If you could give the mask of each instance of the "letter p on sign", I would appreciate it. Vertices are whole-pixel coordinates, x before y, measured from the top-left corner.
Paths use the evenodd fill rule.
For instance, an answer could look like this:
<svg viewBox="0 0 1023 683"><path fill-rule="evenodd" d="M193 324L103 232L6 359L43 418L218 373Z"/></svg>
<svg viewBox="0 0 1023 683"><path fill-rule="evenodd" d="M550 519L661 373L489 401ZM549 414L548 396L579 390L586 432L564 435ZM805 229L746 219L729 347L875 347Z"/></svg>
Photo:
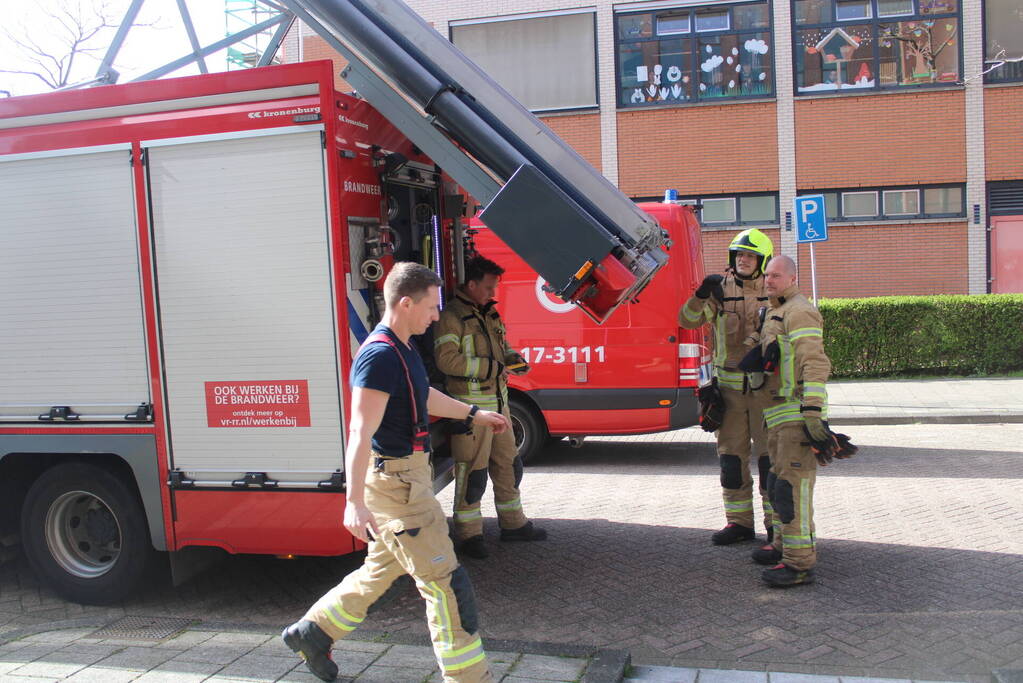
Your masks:
<svg viewBox="0 0 1023 683"><path fill-rule="evenodd" d="M825 200L823 195L808 195L794 197L794 213L796 217L797 229L797 243L824 241L828 240L825 207Z"/></svg>

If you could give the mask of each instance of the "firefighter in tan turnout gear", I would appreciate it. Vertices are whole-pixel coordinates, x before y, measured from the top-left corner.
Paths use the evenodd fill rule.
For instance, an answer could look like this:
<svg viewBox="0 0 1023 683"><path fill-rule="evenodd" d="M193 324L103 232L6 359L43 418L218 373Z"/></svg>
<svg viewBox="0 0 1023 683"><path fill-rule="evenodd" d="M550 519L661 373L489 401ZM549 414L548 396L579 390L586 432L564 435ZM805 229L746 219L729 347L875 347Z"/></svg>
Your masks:
<svg viewBox="0 0 1023 683"><path fill-rule="evenodd" d="M713 372L715 385L701 390L701 402L712 400L723 404L723 413L700 421L706 431L713 431L717 426L717 444L726 526L712 535L712 542L717 545L726 545L755 538L753 484L750 468L751 455L757 468L768 542L772 540L771 509L766 487L769 464L767 441L763 423L761 394L754 391L763 380L760 372L749 375L739 369L739 362L758 343L759 311L769 304L762 273L773 256L773 244L765 234L754 228L737 234L729 246L729 266L727 275L713 274L708 276L680 311L679 322L682 327L692 329L708 323L712 326L714 341Z"/></svg>
<svg viewBox="0 0 1023 683"><path fill-rule="evenodd" d="M440 279L429 269L416 263L397 263L384 281L385 315L358 352L351 369L352 400L346 456L347 487L343 526L369 546L364 564L316 602L301 620L286 628L281 636L289 647L303 657L312 673L322 680L335 680L339 669L331 658L332 642L350 634L363 621L370 607L402 573L411 575L427 607L426 611L434 652L445 682L492 683L478 629L474 593L466 570L458 564L448 532L445 515L434 495L429 453L428 414L461 420L487 432L502 433L511 427L505 416L457 401L430 387L424 363L409 338L424 333L438 317Z"/></svg>
<svg viewBox="0 0 1023 683"><path fill-rule="evenodd" d="M813 516L813 495L818 463L828 464L830 456L815 449L813 445L827 443L839 458L851 456L847 437L831 433L827 424L827 395L825 385L832 365L824 351L822 317L814 305L796 289L797 269L790 257L778 256L767 268L765 278L771 305L762 328L759 352L766 374L764 417L767 425L771 467L768 485L775 516L774 542L753 551L753 559L758 563L773 566L763 571L763 581L774 586L791 586L814 581L813 569L817 562ZM835 436L846 440L842 451Z"/></svg>
<svg viewBox="0 0 1023 683"><path fill-rule="evenodd" d="M494 294L503 269L494 262L476 255L466 263L465 282L446 305L435 333L435 359L437 367L445 376L445 391L456 398L501 414L510 419L506 372L524 372L529 370L520 355L508 346L503 323L495 307ZM452 456L455 462L454 533L459 552L478 559L489 556L483 538L483 521L480 507L488 477L493 481L494 495L502 541L538 541L546 538L546 531L533 525L524 515L519 490L523 469L512 431L496 432L484 427L474 427L469 433L453 434L451 438Z"/></svg>

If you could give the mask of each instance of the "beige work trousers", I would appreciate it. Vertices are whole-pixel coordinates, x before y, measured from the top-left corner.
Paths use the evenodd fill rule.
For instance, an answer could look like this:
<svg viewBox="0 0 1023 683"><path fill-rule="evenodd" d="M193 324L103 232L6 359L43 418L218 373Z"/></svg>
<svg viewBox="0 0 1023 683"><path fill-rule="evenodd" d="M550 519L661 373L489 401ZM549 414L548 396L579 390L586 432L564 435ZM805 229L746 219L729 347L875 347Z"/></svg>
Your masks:
<svg viewBox="0 0 1023 683"><path fill-rule="evenodd" d="M378 470L372 462L365 477L365 501L379 528L379 533L369 543L367 558L360 568L351 573L313 605L304 618L315 622L330 638L337 640L349 635L364 619L371 606L402 573L411 575L424 601L435 655L445 683L492 683L492 679L478 632L475 600L466 570L458 564L448 532L445 515L434 495L428 453L418 452L406 458L383 461L383 470Z"/></svg>
<svg viewBox="0 0 1023 683"><path fill-rule="evenodd" d="M758 471L758 483L763 507L765 528L771 528L772 512L766 482L769 470L768 443L763 414L763 399L755 392L745 393L722 385L718 385L726 404L721 426L717 432L717 450L721 471L721 482L726 521L754 529L754 514L753 481L750 469L752 455L753 465Z"/></svg>
<svg viewBox="0 0 1023 683"><path fill-rule="evenodd" d="M523 511L519 487L522 475L522 464L517 452L512 429L495 435L491 428L476 425L470 434L452 435L451 440L452 457L455 462L455 492L453 508L454 532L456 540L463 540L483 534L483 523L481 501L486 488L488 472L493 485L495 505L501 529L517 529L528 523ZM510 420L509 408L505 406L502 411L503 415Z"/></svg>
<svg viewBox="0 0 1023 683"><path fill-rule="evenodd" d="M782 563L796 570L811 570L817 563L813 514L813 496L818 463L803 429L802 420L780 424L768 430L768 445L771 457L770 490L774 513L774 547L782 552Z"/></svg>

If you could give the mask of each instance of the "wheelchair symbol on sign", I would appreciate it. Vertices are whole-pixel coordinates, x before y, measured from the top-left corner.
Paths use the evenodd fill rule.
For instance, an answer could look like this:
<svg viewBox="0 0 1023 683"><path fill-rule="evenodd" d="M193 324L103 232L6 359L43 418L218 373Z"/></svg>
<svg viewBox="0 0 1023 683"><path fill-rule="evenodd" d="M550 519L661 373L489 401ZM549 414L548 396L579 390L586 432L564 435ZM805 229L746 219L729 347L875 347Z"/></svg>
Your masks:
<svg viewBox="0 0 1023 683"><path fill-rule="evenodd" d="M804 238L811 240L819 239L820 235L815 228L811 225L806 228L804 232Z"/></svg>

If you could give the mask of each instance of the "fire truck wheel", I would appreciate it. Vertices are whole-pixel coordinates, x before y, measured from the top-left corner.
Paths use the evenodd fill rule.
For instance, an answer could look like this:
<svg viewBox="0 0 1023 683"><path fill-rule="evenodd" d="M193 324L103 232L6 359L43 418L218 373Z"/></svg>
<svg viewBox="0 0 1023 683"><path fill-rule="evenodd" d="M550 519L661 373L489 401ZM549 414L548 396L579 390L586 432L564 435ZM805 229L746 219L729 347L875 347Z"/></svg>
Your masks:
<svg viewBox="0 0 1023 683"><path fill-rule="evenodd" d="M118 601L130 594L149 573L155 554L151 544L144 511L134 488L112 472L101 467L77 463L69 463L52 467L36 480L27 493L22 512L21 527L24 550L31 566L58 594L71 601L88 604L107 604Z"/></svg>
<svg viewBox="0 0 1023 683"><path fill-rule="evenodd" d="M523 463L527 463L541 451L548 437L546 425L531 405L520 399L511 398L509 404L512 426L517 450L522 459Z"/></svg>

